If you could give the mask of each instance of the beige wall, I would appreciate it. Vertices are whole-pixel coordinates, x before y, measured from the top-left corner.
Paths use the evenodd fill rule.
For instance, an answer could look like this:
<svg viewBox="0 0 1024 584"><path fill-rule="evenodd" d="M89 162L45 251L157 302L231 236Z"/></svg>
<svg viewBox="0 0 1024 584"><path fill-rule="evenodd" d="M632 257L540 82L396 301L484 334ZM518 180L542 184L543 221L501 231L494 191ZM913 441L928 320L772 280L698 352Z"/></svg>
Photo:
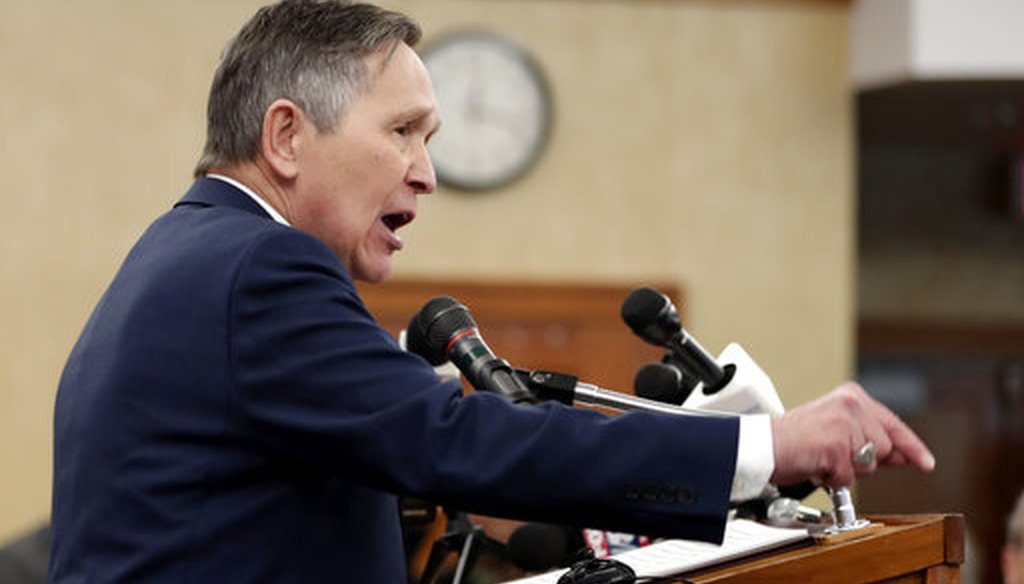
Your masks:
<svg viewBox="0 0 1024 584"><path fill-rule="evenodd" d="M454 27L479 26L499 30L520 40L537 55L553 82L557 116L551 148L534 173L504 191L470 197L444 192L422 203L420 220L406 231L407 246L395 273L405 276L632 282L666 280L678 282L688 293L683 312L690 329L713 352L739 339L774 378L788 404L800 403L851 373L854 263L850 105L846 81L848 6L837 2L730 2L603 0L407 0L388 3L420 18L430 39ZM0 276L4 297L0 313L0 541L47 517L49 498L52 399L62 363L91 308L137 234L183 192L202 141L204 96L221 46L259 2L244 0L94 0L87 2L0 0L1 175L6 183L0 202Z"/></svg>

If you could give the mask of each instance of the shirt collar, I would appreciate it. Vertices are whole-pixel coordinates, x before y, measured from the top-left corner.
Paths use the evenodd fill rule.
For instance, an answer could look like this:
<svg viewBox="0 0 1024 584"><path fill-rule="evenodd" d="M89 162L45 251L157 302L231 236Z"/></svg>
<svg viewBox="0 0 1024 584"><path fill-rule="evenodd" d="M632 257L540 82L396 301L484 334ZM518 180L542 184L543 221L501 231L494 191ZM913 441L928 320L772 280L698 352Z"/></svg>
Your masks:
<svg viewBox="0 0 1024 584"><path fill-rule="evenodd" d="M291 226L289 222L275 209L261 197L248 187L236 180L223 175L213 173L205 175L209 178L223 181L235 187L240 190L252 199L277 222L287 226Z"/></svg>

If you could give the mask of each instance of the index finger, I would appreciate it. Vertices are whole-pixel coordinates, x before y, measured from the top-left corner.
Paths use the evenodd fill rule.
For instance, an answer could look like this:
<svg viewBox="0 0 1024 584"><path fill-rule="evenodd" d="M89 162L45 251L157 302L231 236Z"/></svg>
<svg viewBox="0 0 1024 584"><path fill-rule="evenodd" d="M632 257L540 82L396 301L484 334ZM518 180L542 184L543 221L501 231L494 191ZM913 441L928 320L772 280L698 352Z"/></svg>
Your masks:
<svg viewBox="0 0 1024 584"><path fill-rule="evenodd" d="M875 410L883 429L887 432L892 444L892 450L887 460L897 464L905 461L909 461L922 471L929 472L934 469L936 462L933 454L913 430L882 404L872 399Z"/></svg>

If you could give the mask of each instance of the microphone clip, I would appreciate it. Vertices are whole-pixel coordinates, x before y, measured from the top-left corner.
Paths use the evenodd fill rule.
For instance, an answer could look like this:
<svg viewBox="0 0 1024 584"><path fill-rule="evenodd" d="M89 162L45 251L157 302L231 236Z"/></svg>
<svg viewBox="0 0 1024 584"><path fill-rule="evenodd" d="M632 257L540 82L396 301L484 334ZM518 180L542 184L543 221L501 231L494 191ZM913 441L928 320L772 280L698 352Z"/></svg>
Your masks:
<svg viewBox="0 0 1024 584"><path fill-rule="evenodd" d="M571 406L573 405L577 386L580 378L569 374L543 370L533 370L513 369L514 374L527 389L537 398L542 401L556 401Z"/></svg>
<svg viewBox="0 0 1024 584"><path fill-rule="evenodd" d="M735 517L748 519L775 526L784 527L810 528L821 525L824 520L824 513L820 510L802 505L800 500L784 496L776 496L745 501L734 506Z"/></svg>

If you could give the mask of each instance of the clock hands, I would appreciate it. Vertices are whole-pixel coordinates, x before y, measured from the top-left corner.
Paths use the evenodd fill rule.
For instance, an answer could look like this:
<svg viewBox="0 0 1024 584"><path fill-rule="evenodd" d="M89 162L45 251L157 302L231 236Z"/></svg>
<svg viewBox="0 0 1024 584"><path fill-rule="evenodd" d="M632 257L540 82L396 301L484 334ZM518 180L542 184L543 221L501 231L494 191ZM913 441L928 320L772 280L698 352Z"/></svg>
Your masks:
<svg viewBox="0 0 1024 584"><path fill-rule="evenodd" d="M432 141L431 150L439 180L449 185L468 190L481 190L494 188L514 179L531 167L546 144L550 104L550 98L542 76L525 52L502 37L484 32L471 31L454 35L424 50L423 58L433 78L446 129Z"/></svg>

